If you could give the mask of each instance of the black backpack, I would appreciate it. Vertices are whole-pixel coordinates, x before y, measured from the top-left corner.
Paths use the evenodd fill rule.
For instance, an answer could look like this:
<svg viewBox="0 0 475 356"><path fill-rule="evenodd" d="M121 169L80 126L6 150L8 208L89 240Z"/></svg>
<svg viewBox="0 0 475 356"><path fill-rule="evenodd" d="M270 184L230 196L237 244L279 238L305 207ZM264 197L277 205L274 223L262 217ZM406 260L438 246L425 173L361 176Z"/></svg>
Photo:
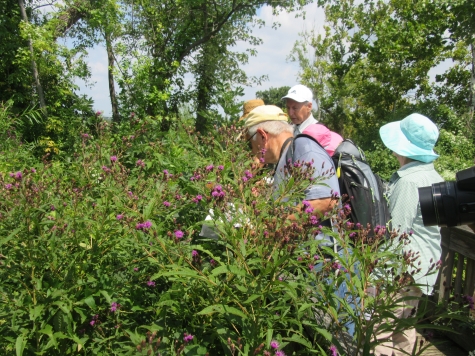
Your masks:
<svg viewBox="0 0 475 356"><path fill-rule="evenodd" d="M354 223L359 223L365 228L370 224L373 229L378 225L385 227L390 220L389 208L386 200L384 197L384 184L382 180L378 175L373 173L367 162L363 151L350 140L345 138L340 144L331 157L333 161L338 179L340 190L340 194L348 196L346 203L350 204L351 210L349 220ZM294 162L293 155L294 151L295 139L302 137L307 137L316 143L328 154L317 140L312 136L305 134L299 134L294 139L286 155L286 162ZM369 235L373 235L372 229Z"/></svg>
<svg viewBox="0 0 475 356"><path fill-rule="evenodd" d="M362 150L349 139L345 139L337 148L332 157L335 165L339 183L341 196L347 195L349 199L348 202L351 208L351 212L349 218L351 222L362 224L364 228L369 223L373 229L377 226L385 227L390 220L389 208L386 200L384 196L385 186L382 180L378 175L373 173Z"/></svg>

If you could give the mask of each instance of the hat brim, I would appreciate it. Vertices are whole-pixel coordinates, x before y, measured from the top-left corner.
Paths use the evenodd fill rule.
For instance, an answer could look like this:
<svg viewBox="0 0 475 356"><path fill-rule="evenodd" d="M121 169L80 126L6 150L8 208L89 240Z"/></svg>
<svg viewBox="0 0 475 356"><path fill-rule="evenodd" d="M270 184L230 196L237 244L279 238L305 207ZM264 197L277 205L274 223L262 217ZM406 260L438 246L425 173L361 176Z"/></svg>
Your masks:
<svg viewBox="0 0 475 356"><path fill-rule="evenodd" d="M417 146L409 141L402 131L400 125L400 120L395 122L392 122L385 125L380 128L380 136L385 146L394 152L402 156L426 163L430 163L439 157L432 149L424 149Z"/></svg>
<svg viewBox="0 0 475 356"><path fill-rule="evenodd" d="M290 99L295 101L301 103L308 101L308 100L303 99L299 96L290 94L291 95L287 95L281 98L281 100L283 100Z"/></svg>

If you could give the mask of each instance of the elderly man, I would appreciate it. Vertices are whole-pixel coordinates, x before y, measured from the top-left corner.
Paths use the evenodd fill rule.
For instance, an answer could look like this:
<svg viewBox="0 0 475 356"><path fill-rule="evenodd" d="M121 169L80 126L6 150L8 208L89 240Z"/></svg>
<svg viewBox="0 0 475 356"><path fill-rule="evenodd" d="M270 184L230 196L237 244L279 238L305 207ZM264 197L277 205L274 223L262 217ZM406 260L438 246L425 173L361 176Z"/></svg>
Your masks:
<svg viewBox="0 0 475 356"><path fill-rule="evenodd" d="M274 181L273 183L276 188L287 178L284 173L284 169L286 162L286 155L288 150L293 143L293 127L287 123L287 115L278 107L271 105L266 105L255 108L250 112L244 125L247 130L247 136L252 148L252 152L256 155L261 154L265 163L272 163L277 164L274 175ZM331 159L322 147L312 140L306 137L301 137L296 139L294 144L293 161L312 162L315 169L314 178L320 178L324 172L334 167ZM331 196L339 193L339 187L337 178L335 174L325 176L324 185L318 184L310 186L305 193L305 200L309 201L313 209L323 214L333 209L336 202Z"/></svg>
<svg viewBox="0 0 475 356"><path fill-rule="evenodd" d="M286 96L281 99L286 101L287 112L294 126L294 136L301 134L310 125L317 123L317 121L312 114L312 106L313 96L312 92L308 87L299 84L290 88Z"/></svg>

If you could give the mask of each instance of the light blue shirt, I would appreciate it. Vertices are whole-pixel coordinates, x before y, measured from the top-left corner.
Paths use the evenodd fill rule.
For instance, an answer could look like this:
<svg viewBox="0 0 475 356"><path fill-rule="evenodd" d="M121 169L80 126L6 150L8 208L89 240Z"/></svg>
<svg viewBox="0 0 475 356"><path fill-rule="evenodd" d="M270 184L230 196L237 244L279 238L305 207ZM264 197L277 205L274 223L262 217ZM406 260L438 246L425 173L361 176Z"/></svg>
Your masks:
<svg viewBox="0 0 475 356"><path fill-rule="evenodd" d="M313 116L311 112L310 115L305 121L298 125L293 124L294 130L294 137L298 135L299 134L303 133L304 130L310 125L318 123L318 122Z"/></svg>
<svg viewBox="0 0 475 356"><path fill-rule="evenodd" d="M421 268L420 272L413 275L416 283L427 286L425 288L421 286L422 291L427 294L431 294L437 277L437 272L428 276L424 276L432 262L435 263L441 258L441 239L439 226L423 226L422 217L419 201L418 188L427 186L443 181L442 177L436 172L432 163L423 163L418 161L414 161L403 166L391 176L388 187L389 209L392 219L392 229L399 229L401 235L403 232L412 233L409 237L410 243L405 249L419 252L420 258L415 262L416 266ZM420 266L417 266L419 260L421 262Z"/></svg>

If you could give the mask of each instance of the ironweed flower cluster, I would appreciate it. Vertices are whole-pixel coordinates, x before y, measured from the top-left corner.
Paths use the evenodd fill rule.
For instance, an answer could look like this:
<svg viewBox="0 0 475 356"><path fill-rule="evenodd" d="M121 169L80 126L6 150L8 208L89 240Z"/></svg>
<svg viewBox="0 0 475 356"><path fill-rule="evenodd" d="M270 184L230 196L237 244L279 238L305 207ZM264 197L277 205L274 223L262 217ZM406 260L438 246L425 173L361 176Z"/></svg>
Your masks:
<svg viewBox="0 0 475 356"><path fill-rule="evenodd" d="M144 231L150 229L152 225L151 221L147 220L148 221L144 221L146 222L136 224L136 229L138 230L142 230Z"/></svg>

